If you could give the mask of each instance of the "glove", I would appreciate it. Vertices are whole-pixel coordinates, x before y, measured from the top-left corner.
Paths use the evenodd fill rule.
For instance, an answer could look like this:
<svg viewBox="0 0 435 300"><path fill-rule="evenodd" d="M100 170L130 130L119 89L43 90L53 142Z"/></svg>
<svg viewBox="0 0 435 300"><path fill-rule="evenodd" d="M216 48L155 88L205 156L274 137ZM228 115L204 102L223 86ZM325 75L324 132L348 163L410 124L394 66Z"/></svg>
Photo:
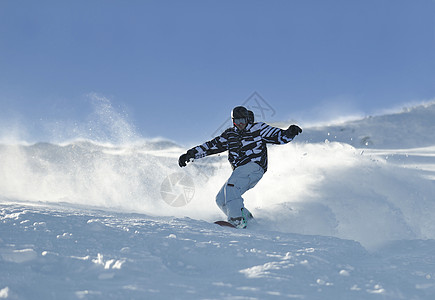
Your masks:
<svg viewBox="0 0 435 300"><path fill-rule="evenodd" d="M186 152L186 153L181 155L179 158L178 163L180 167L185 167L189 161L195 157L196 150L192 149L191 149Z"/></svg>
<svg viewBox="0 0 435 300"><path fill-rule="evenodd" d="M284 131L284 133L287 137L292 139L300 133L302 133L302 129L299 126L295 125L290 125L288 129Z"/></svg>

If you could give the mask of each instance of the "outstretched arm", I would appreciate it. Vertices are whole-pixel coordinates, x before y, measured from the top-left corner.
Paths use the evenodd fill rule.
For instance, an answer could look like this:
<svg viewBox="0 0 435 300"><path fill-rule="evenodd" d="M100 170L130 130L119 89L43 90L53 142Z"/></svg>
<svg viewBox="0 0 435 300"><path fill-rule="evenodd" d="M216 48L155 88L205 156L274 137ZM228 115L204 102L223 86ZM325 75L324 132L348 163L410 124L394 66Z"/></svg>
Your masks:
<svg viewBox="0 0 435 300"><path fill-rule="evenodd" d="M268 143L277 144L284 144L289 142L293 140L295 136L296 136L303 131L302 130L299 126L295 125L291 125L288 129L284 130L279 128L273 127L264 123L263 122L263 127L261 131L261 135L264 140Z"/></svg>
<svg viewBox="0 0 435 300"><path fill-rule="evenodd" d="M198 159L207 156L223 152L228 149L227 144L228 146L226 135L225 131L223 134L201 145L195 147L189 150L185 153L180 156L179 161L179 167L185 167L188 162L192 159Z"/></svg>

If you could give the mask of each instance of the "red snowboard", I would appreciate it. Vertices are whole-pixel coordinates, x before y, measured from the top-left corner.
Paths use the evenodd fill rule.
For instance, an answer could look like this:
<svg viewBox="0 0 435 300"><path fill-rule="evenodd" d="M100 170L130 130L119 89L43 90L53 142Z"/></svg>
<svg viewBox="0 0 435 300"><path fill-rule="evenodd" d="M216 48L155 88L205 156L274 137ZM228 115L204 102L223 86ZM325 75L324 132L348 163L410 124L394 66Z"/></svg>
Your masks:
<svg viewBox="0 0 435 300"><path fill-rule="evenodd" d="M237 228L234 225L226 221L218 221L214 222L214 223L224 227L226 227Z"/></svg>

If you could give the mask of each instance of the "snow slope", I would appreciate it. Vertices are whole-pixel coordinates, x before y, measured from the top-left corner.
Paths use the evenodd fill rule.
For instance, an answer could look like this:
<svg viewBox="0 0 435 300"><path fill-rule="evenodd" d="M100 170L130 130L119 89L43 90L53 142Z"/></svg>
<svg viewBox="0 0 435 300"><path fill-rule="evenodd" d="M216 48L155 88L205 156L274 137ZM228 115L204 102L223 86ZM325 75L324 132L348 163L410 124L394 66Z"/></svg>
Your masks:
<svg viewBox="0 0 435 300"><path fill-rule="evenodd" d="M245 230L222 228L211 222L224 217L214 204L214 196L231 171L224 155L197 160L181 170L177 165L177 157L186 149L164 140L127 142L115 145L87 140L74 140L58 144L42 143L30 144L9 142L0 144L0 299L327 299L432 299L435 294L435 142L433 137L435 105L429 103L398 112L335 125L307 128L290 145L269 146L269 171L254 189L245 194L245 203L258 219ZM180 196L189 202L181 207L167 204L170 197Z"/></svg>

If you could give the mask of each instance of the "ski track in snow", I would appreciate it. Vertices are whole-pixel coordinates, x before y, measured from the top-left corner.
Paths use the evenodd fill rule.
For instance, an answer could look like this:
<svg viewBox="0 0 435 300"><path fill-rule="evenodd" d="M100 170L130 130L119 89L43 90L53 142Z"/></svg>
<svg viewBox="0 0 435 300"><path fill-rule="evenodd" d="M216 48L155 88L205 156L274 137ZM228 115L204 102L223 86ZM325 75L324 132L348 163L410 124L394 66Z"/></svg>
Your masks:
<svg viewBox="0 0 435 300"><path fill-rule="evenodd" d="M426 104L396 114L374 117L333 126L308 128L289 145L269 147L269 171L254 189L245 194L246 204L257 219L245 231L219 227L211 222L223 217L214 204L214 196L231 172L224 155L197 160L181 171L176 164L177 157L184 150L170 142L159 140L138 144L116 146L81 140L60 144L39 143L31 145L21 143L0 145L0 299L341 299L433 299L435 292L435 154L434 123L435 105ZM167 175L182 172L172 178L191 178L195 185L188 188L193 198L186 206L173 207L164 202L160 190ZM180 193L186 188L177 181L173 181L174 193L165 192L164 196Z"/></svg>

